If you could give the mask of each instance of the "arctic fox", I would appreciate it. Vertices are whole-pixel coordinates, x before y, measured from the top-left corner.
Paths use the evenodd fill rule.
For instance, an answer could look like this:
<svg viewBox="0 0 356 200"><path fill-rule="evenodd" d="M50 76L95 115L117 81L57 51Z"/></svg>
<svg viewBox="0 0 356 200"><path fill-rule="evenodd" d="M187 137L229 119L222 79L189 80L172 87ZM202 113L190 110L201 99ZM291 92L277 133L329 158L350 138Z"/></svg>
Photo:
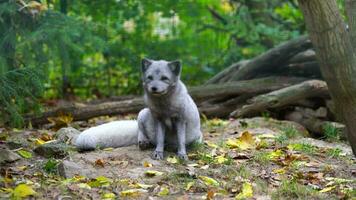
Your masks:
<svg viewBox="0 0 356 200"><path fill-rule="evenodd" d="M144 97L147 107L140 111L138 115L137 121L122 121L112 122L88 129L81 133L76 140L76 146L80 149L93 149L97 147L103 148L110 147L120 147L138 144L141 149L145 149L154 144L155 149L152 155L154 159L163 159L163 154L165 145L171 146L177 148L178 157L182 159L187 159L186 146L194 142L202 142L202 134L200 128L200 119L198 110L196 105L188 93L184 84L180 81L181 65L181 61L172 61L172 62L161 60L157 61L148 59L142 59L142 79L144 91Z"/></svg>

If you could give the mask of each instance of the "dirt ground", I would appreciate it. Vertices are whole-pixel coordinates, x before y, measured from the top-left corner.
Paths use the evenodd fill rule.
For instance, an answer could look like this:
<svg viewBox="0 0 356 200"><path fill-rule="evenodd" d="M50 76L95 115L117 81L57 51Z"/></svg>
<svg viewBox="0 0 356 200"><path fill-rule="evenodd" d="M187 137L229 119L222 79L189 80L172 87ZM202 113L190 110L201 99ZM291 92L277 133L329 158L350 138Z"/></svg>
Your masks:
<svg viewBox="0 0 356 200"><path fill-rule="evenodd" d="M70 141L58 145L52 141L59 138L51 126L42 129L14 130L0 129L0 146L3 151L9 151L14 154L15 159L2 161L0 169L0 199L19 199L23 198L38 199L120 199L124 198L147 199L327 199L356 199L356 161L349 146L343 142L312 139L303 127L292 122L274 120L269 118L253 118L230 121L225 121L217 119L203 121L204 144L195 144L190 147L189 155L189 161L182 161L177 159L173 151L166 152L164 160L160 161L150 159L152 150L140 151L137 146L133 146L114 149L99 149L88 152L78 152L70 145ZM98 118L88 122L75 122L70 125L80 130L117 118ZM40 146L52 142L56 147L52 153L47 150L39 151Z"/></svg>

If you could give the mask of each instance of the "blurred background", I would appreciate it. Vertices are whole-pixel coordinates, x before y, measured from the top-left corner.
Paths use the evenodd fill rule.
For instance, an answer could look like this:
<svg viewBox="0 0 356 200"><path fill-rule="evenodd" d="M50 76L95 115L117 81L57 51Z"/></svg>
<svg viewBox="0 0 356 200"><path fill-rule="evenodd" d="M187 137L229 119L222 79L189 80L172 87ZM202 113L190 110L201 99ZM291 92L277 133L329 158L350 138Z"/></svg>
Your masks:
<svg viewBox="0 0 356 200"><path fill-rule="evenodd" d="M99 1L85 0L47 0L37 1L15 0L0 0L0 109L2 121L10 121L16 124L21 122L21 114L41 109L38 102L49 102L50 100L63 99L80 101L129 94L141 94L140 71L140 60L144 57L169 60L179 59L183 61L183 70L182 79L190 86L202 84L209 78L235 62L253 57L284 41L297 37L305 33L305 29L302 15L295 0L174 0L103 0Z"/></svg>

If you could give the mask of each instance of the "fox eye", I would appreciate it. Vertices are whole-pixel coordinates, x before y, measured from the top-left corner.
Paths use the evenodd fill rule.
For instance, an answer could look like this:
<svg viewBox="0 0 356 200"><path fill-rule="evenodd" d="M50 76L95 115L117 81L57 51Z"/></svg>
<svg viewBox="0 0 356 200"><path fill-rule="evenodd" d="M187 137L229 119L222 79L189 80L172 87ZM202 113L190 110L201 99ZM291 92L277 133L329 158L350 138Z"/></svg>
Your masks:
<svg viewBox="0 0 356 200"><path fill-rule="evenodd" d="M148 81L149 80L153 80L153 78L150 74L149 76L147 76Z"/></svg>
<svg viewBox="0 0 356 200"><path fill-rule="evenodd" d="M166 81L170 79L167 78L169 77L163 76L161 78L162 81Z"/></svg>

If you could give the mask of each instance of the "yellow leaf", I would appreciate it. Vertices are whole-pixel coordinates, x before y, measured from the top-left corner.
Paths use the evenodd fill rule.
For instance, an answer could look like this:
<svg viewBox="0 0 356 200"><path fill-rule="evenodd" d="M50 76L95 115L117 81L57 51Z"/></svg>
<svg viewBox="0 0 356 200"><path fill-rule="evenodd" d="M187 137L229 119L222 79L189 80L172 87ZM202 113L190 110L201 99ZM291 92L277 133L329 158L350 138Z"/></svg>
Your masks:
<svg viewBox="0 0 356 200"><path fill-rule="evenodd" d="M279 174L285 174L286 173L286 169L285 168L282 168L278 169L274 169L273 172Z"/></svg>
<svg viewBox="0 0 356 200"><path fill-rule="evenodd" d="M16 198L14 199L19 198L24 198L26 197L35 195L36 193L32 188L32 187L26 184L19 184L13 191L13 196Z"/></svg>
<svg viewBox="0 0 356 200"><path fill-rule="evenodd" d="M17 169L19 169L21 171L25 171L27 168L27 166L18 166Z"/></svg>
<svg viewBox="0 0 356 200"><path fill-rule="evenodd" d="M221 155L222 156L218 156L215 158L217 163L221 164L226 162L227 160L228 162L228 159Z"/></svg>
<svg viewBox="0 0 356 200"><path fill-rule="evenodd" d="M147 170L145 173L145 175L151 177L155 176L159 176L163 174L163 173L158 171L152 170Z"/></svg>
<svg viewBox="0 0 356 200"><path fill-rule="evenodd" d="M240 138L232 140L233 139L229 139L226 143L230 148L238 148L242 150L249 149L255 146L255 141L252 135L252 134L247 131L243 132Z"/></svg>
<svg viewBox="0 0 356 200"><path fill-rule="evenodd" d="M13 193L13 189L9 188L1 188L0 191L0 193Z"/></svg>
<svg viewBox="0 0 356 200"><path fill-rule="evenodd" d="M268 154L268 159L272 160L280 158L283 154L284 153L280 150L277 150L273 151L269 153Z"/></svg>
<svg viewBox="0 0 356 200"><path fill-rule="evenodd" d="M188 182L185 188L186 191L190 190L190 189L195 183L195 181L190 181L192 182Z"/></svg>
<svg viewBox="0 0 356 200"><path fill-rule="evenodd" d="M332 187L327 187L319 191L321 193L325 193L330 191L336 188L336 186L330 186Z"/></svg>
<svg viewBox="0 0 356 200"><path fill-rule="evenodd" d="M160 192L159 191L158 196L167 196L169 193L169 189L166 187L161 187Z"/></svg>
<svg viewBox="0 0 356 200"><path fill-rule="evenodd" d="M103 176L100 176L95 179L89 182L88 185L92 187L108 186L109 186L112 181L112 180L108 178Z"/></svg>
<svg viewBox="0 0 356 200"><path fill-rule="evenodd" d="M244 199L253 197L253 189L251 183L246 182L242 185L242 189L241 192L234 198L237 199Z"/></svg>
<svg viewBox="0 0 356 200"><path fill-rule="evenodd" d="M212 178L205 176L199 176L199 180L200 178L206 185L211 186L219 186L219 182Z"/></svg>
<svg viewBox="0 0 356 200"><path fill-rule="evenodd" d="M146 161L144 161L143 166L149 168L147 167L151 167L154 166L150 163Z"/></svg>
<svg viewBox="0 0 356 200"><path fill-rule="evenodd" d="M86 189L90 190L91 188L92 187L88 184L86 183L79 183L78 186L79 188Z"/></svg>
<svg viewBox="0 0 356 200"><path fill-rule="evenodd" d="M150 185L137 183L132 185L137 188L148 189L154 186L152 185Z"/></svg>
<svg viewBox="0 0 356 200"><path fill-rule="evenodd" d="M115 148L110 147L108 148L104 148L103 151L111 151Z"/></svg>
<svg viewBox="0 0 356 200"><path fill-rule="evenodd" d="M116 195L113 193L106 193L102 195L102 199L111 199L109 200L114 199L115 199Z"/></svg>
<svg viewBox="0 0 356 200"><path fill-rule="evenodd" d="M131 197L138 196L142 193L148 192L146 191L148 190L138 189L128 189L130 190L121 191L120 194L121 197Z"/></svg>
<svg viewBox="0 0 356 200"><path fill-rule="evenodd" d="M22 157L27 159L32 158L32 153L28 151L22 149L16 152Z"/></svg>
<svg viewBox="0 0 356 200"><path fill-rule="evenodd" d="M172 157L168 157L167 160L168 162L174 164L178 163L178 159L174 156Z"/></svg>
<svg viewBox="0 0 356 200"><path fill-rule="evenodd" d="M206 143L209 147L213 148L217 148L219 146L211 142L207 141Z"/></svg>
<svg viewBox="0 0 356 200"><path fill-rule="evenodd" d="M45 144L45 141L41 139L36 139L35 142L36 145L41 145Z"/></svg>

